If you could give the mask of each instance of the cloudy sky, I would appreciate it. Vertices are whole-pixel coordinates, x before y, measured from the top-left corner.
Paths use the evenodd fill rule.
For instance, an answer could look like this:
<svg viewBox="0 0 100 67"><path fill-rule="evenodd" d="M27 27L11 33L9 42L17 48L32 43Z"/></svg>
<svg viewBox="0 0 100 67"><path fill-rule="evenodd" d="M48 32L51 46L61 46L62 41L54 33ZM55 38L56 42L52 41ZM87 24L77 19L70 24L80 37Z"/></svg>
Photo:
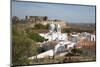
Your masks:
<svg viewBox="0 0 100 67"><path fill-rule="evenodd" d="M76 5L62 4L43 3L29 2L19 2L13 1L12 4L12 16L17 16L22 18L26 16L48 16L50 20L51 19L57 19L64 20L65 22L80 23L80 22L85 23L95 23L95 6L81 6L83 5L79 6L81 5Z"/></svg>

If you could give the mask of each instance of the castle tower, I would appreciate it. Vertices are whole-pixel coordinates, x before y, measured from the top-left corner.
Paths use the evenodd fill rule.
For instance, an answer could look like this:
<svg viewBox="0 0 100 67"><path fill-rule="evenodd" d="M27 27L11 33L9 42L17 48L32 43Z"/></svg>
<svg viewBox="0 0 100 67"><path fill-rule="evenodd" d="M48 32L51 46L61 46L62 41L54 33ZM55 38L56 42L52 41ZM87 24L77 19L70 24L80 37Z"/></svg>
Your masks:
<svg viewBox="0 0 100 67"><path fill-rule="evenodd" d="M52 20L52 24L51 22L49 29L50 33L53 33L55 29L55 26Z"/></svg>
<svg viewBox="0 0 100 67"><path fill-rule="evenodd" d="M61 27L58 23L57 25L57 32L60 33L61 33Z"/></svg>

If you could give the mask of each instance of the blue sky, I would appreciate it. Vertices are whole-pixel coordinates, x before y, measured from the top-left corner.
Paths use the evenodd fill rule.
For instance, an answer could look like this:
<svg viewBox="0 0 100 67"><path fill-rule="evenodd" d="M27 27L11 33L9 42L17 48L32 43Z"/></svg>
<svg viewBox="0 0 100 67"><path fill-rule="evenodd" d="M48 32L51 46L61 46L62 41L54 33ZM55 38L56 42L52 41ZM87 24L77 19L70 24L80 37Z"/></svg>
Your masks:
<svg viewBox="0 0 100 67"><path fill-rule="evenodd" d="M48 16L50 20L51 19L57 19L64 20L65 22L80 23L80 22L85 23L95 23L95 6L85 6L75 5L71 5L65 4L67 5L63 4L53 4L43 3L29 2L19 2L13 1L12 4L12 16L17 16L22 18L26 16Z"/></svg>

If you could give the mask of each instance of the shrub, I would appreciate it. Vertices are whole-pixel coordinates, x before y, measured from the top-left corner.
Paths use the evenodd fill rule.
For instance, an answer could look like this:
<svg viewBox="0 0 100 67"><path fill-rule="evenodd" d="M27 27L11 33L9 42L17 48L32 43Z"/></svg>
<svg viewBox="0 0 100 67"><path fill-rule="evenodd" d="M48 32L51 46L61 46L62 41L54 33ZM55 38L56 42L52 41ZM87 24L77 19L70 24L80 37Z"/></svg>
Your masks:
<svg viewBox="0 0 100 67"><path fill-rule="evenodd" d="M13 16L12 19L12 23L19 23L19 18L17 16Z"/></svg>
<svg viewBox="0 0 100 67"><path fill-rule="evenodd" d="M42 42L46 40L45 38L41 36L37 33L31 32L29 35L29 37L33 40L37 42Z"/></svg>
<svg viewBox="0 0 100 67"><path fill-rule="evenodd" d="M40 23L36 24L35 23L34 29L49 29L49 24L45 25L44 25Z"/></svg>
<svg viewBox="0 0 100 67"><path fill-rule="evenodd" d="M28 38L26 33L22 30L17 27L13 26L12 30L13 28L12 33L12 64L15 65L25 65L30 63L31 62L27 59L30 57L34 55L37 55L39 52L39 45L36 44L35 41L31 40L33 39Z"/></svg>
<svg viewBox="0 0 100 67"><path fill-rule="evenodd" d="M76 55L80 55L84 52L80 49L77 49L75 48L70 51Z"/></svg>

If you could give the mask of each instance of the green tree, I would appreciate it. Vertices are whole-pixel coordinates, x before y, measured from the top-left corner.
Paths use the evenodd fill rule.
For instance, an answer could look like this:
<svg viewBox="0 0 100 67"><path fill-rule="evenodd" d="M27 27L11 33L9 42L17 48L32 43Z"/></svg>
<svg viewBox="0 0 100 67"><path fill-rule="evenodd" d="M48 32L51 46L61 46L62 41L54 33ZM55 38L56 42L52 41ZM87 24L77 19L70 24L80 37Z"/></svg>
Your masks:
<svg viewBox="0 0 100 67"><path fill-rule="evenodd" d="M41 36L37 33L31 32L29 35L29 37L33 40L37 42L42 42L46 40L45 38Z"/></svg>
<svg viewBox="0 0 100 67"><path fill-rule="evenodd" d="M48 17L46 15L43 20L46 21L48 20Z"/></svg>

